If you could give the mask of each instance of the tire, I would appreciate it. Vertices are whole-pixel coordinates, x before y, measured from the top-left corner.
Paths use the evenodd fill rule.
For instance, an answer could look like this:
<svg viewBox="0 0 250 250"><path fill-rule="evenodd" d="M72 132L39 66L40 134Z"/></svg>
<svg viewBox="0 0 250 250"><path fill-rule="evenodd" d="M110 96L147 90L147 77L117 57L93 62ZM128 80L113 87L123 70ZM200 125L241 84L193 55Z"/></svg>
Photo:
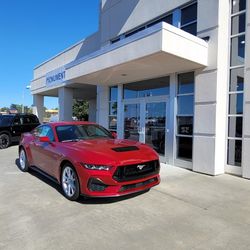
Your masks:
<svg viewBox="0 0 250 250"><path fill-rule="evenodd" d="M19 152L19 167L22 172L27 172L29 168L29 165L26 153L24 149L22 147Z"/></svg>
<svg viewBox="0 0 250 250"><path fill-rule="evenodd" d="M72 166L72 165L68 163L63 166L61 174L61 186L64 196L68 199L72 201L74 201L78 199L80 195L80 191L79 182L77 174L75 170Z"/></svg>
<svg viewBox="0 0 250 250"><path fill-rule="evenodd" d="M9 147L11 143L11 139L9 135L5 133L4 133L0 135L0 149L4 149Z"/></svg>

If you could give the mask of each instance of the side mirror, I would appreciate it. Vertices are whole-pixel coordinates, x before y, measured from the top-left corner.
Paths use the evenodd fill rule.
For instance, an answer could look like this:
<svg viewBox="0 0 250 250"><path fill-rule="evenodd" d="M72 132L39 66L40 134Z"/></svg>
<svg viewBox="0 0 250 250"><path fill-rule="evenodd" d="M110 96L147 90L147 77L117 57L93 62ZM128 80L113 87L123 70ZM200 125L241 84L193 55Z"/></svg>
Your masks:
<svg viewBox="0 0 250 250"><path fill-rule="evenodd" d="M45 136L41 136L40 138L39 136L39 141L42 142L48 142L49 144L50 140L49 137Z"/></svg>
<svg viewBox="0 0 250 250"><path fill-rule="evenodd" d="M114 132L111 132L112 137L115 139L117 139L117 133L113 131Z"/></svg>

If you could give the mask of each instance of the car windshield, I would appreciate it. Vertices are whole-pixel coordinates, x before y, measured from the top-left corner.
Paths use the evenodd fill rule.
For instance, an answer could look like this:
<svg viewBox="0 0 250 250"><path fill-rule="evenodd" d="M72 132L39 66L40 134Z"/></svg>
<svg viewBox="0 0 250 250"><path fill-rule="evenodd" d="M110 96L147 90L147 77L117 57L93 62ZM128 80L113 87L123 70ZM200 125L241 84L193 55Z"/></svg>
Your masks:
<svg viewBox="0 0 250 250"><path fill-rule="evenodd" d="M13 119L13 116L7 115L1 115L0 118L0 126L10 126Z"/></svg>
<svg viewBox="0 0 250 250"><path fill-rule="evenodd" d="M57 126L56 129L57 134L59 142L66 142L83 140L101 138L112 138L112 135L107 130L100 126L92 124L87 124L83 125L67 125Z"/></svg>

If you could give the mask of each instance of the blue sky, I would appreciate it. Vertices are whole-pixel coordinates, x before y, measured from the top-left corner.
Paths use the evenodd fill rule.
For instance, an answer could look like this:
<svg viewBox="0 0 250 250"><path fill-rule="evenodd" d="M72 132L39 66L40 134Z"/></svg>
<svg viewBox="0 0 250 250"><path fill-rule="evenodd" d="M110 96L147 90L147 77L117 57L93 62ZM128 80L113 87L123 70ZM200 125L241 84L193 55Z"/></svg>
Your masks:
<svg viewBox="0 0 250 250"><path fill-rule="evenodd" d="M32 105L32 97L29 90L25 88L29 83L32 78L33 68L37 65L77 42L97 30L98 26L99 0L1 0L0 3L0 107L8 106L12 103ZM48 108L53 108L58 106L56 98L45 98L45 106Z"/></svg>

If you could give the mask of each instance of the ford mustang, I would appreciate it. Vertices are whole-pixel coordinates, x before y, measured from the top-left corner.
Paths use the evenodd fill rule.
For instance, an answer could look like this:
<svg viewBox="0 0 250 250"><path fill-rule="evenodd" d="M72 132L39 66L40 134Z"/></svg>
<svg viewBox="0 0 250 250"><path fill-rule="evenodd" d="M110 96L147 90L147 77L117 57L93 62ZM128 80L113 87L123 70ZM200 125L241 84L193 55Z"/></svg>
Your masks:
<svg viewBox="0 0 250 250"><path fill-rule="evenodd" d="M30 168L34 168L43 174L59 183L66 198L70 200L77 200L80 195L95 197L111 197L125 195L146 190L160 183L160 179L159 175L160 167L158 154L151 148L144 144L133 141L117 139L115 135L101 126L94 123L86 122L57 122L40 125L29 133L23 133L19 146L19 161L20 169L25 172Z"/></svg>

